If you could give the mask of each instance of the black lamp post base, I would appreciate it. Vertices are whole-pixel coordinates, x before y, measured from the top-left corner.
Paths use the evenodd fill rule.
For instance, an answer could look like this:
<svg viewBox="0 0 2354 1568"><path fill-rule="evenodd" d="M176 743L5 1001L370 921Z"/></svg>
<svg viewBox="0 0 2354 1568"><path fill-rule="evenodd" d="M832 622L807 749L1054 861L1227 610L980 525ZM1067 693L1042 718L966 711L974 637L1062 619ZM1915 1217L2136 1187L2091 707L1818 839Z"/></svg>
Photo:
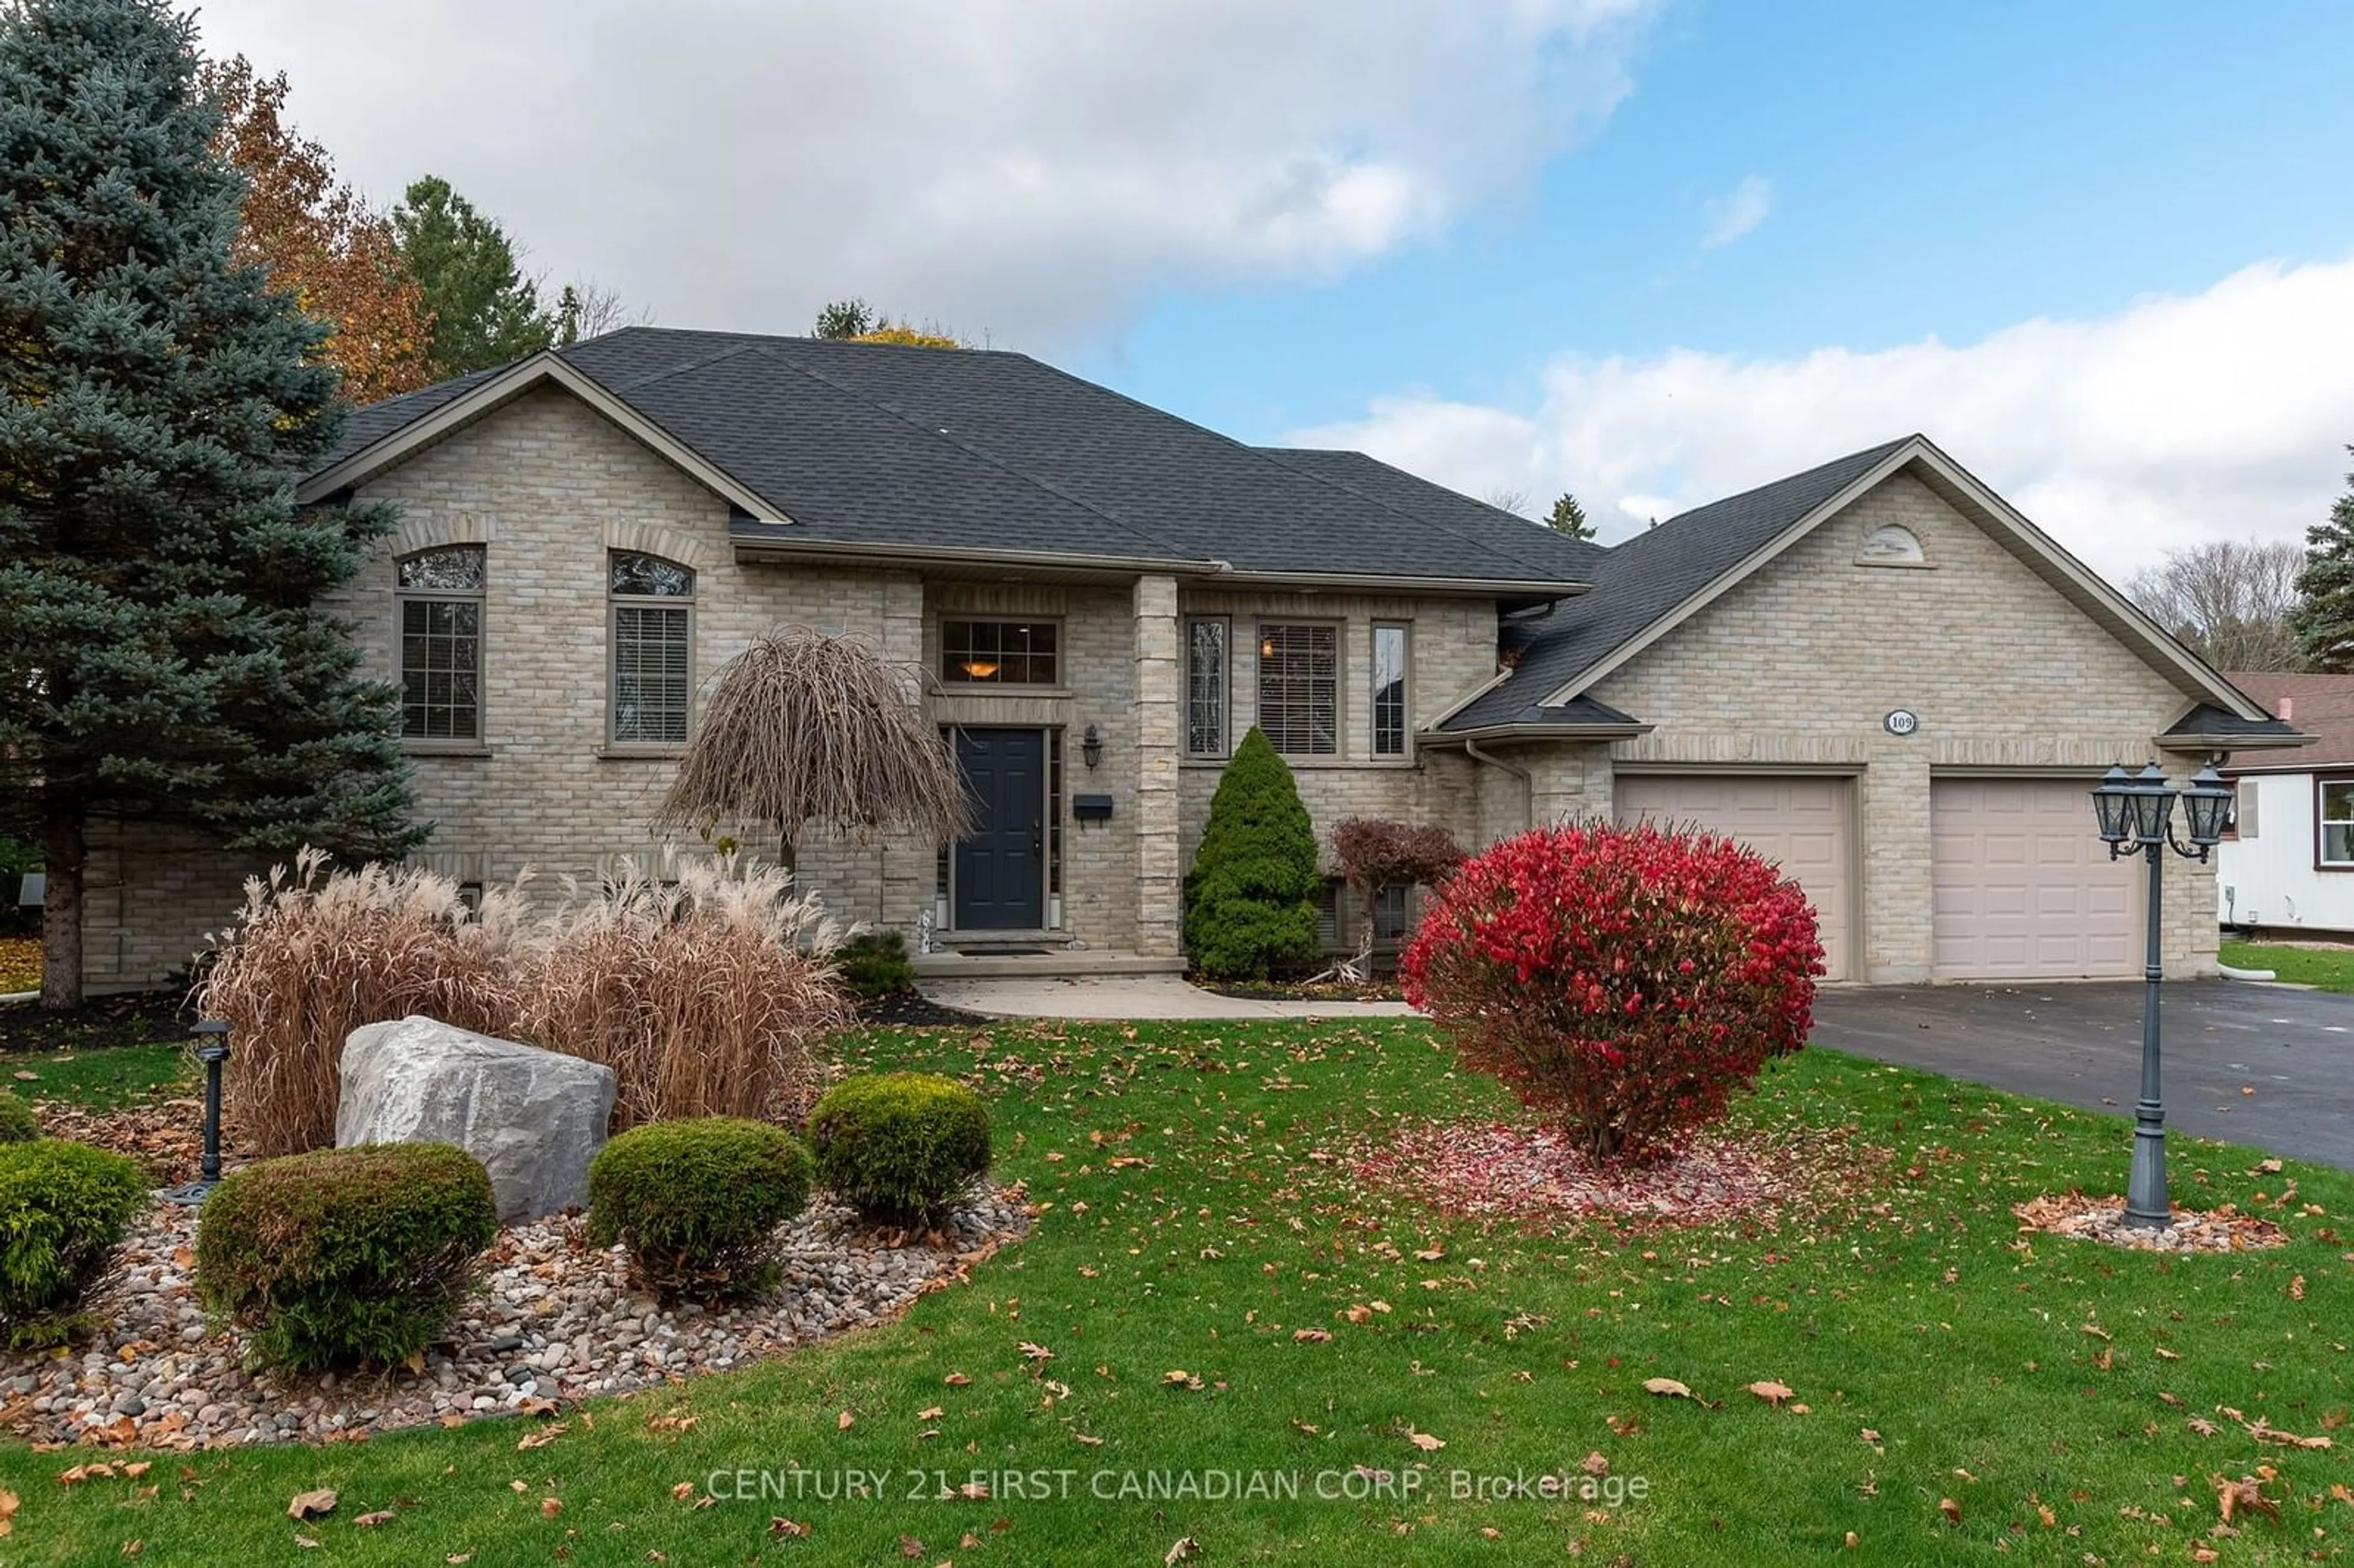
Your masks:
<svg viewBox="0 0 2354 1568"><path fill-rule="evenodd" d="M2141 1228L2162 1229L2173 1224L2168 1183L2162 1111L2147 1102L2137 1108L2137 1120L2125 1213L2126 1223Z"/></svg>
<svg viewBox="0 0 2354 1568"><path fill-rule="evenodd" d="M160 1191L156 1195L163 1201L190 1207L199 1206L218 1184L217 1180L200 1180Z"/></svg>

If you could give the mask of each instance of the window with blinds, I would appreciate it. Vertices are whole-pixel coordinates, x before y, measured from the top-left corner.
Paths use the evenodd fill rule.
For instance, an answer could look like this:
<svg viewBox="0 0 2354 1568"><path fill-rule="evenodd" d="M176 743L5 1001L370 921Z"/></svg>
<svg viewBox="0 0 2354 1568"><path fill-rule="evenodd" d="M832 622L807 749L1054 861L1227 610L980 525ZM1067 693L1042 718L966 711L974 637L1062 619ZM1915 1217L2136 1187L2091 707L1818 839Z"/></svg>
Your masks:
<svg viewBox="0 0 2354 1568"><path fill-rule="evenodd" d="M686 740L692 690L692 622L694 575L688 567L649 555L617 551L611 556L610 578L611 671L609 737L614 745L678 746Z"/></svg>
<svg viewBox="0 0 2354 1568"><path fill-rule="evenodd" d="M1258 726L1278 752L1291 755L1330 756L1338 754L1338 627L1327 624L1262 624L1259 630Z"/></svg>

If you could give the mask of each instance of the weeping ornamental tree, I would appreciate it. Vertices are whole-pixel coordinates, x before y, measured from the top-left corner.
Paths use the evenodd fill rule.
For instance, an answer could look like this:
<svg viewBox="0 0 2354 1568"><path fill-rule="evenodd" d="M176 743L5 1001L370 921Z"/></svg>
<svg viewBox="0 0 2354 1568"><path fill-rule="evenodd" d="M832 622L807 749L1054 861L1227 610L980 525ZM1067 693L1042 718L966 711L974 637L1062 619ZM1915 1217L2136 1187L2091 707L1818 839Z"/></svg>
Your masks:
<svg viewBox="0 0 2354 1568"><path fill-rule="evenodd" d="M896 831L938 842L971 831L970 807L957 761L939 730L926 722L892 666L862 642L781 626L758 638L724 666L657 816L661 823L709 832L724 821L776 824L789 866L799 841L811 827L858 836Z"/></svg>
<svg viewBox="0 0 2354 1568"><path fill-rule="evenodd" d="M219 116L199 90L193 26L158 0L19 0L0 11L0 833L41 842L49 876L43 1003L57 1008L79 1003L88 827L99 816L183 825L230 847L281 848L306 842L364 856L402 851L415 839L391 689L359 679L357 652L314 599L355 575L387 517L370 509L298 511L294 482L333 446L341 421L337 371L319 357L326 329L233 253L246 185L216 148Z"/></svg>

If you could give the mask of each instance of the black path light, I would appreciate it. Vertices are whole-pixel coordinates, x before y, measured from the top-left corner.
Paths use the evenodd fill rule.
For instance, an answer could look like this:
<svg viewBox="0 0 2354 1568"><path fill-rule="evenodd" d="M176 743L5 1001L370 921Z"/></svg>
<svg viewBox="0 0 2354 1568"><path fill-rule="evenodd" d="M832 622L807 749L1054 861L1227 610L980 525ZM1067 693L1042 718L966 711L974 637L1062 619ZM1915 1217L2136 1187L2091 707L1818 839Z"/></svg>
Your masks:
<svg viewBox="0 0 2354 1568"><path fill-rule="evenodd" d="M2112 860L2137 853L2147 860L2148 876L2142 1071L2126 1213L2128 1224L2160 1229L2171 1224L2165 1157L2164 1115L2160 1084L2161 894L2162 851L2168 848L2186 858L2204 863L2228 823L2232 792L2209 762L2179 790L2170 786L2154 760L2136 776L2115 765L2091 792L2101 838L2108 844ZM2178 795L2183 801L2188 844L2174 837L2171 816Z"/></svg>
<svg viewBox="0 0 2354 1568"><path fill-rule="evenodd" d="M191 1033L199 1042L195 1054L206 1071L206 1082L202 1161L198 1180L163 1192L167 1200L190 1206L199 1205L221 1180L220 1133L222 1066L229 1057L228 1037L231 1024L220 1019L204 1019L196 1023Z"/></svg>

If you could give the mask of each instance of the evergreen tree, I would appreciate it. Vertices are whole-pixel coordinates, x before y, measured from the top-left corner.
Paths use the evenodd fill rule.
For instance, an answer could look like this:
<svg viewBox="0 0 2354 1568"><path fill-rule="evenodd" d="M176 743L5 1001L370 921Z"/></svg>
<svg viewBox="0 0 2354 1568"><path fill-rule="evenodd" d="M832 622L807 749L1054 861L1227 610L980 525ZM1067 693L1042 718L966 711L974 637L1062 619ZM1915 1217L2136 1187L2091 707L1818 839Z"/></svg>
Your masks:
<svg viewBox="0 0 2354 1568"><path fill-rule="evenodd" d="M0 16L0 832L42 842L48 879L44 1005L79 1002L86 832L94 817L186 824L231 847L281 847L302 841L366 852L406 847L408 793L392 689L359 679L357 652L314 600L360 569L366 543L387 524L382 509L297 510L294 483L334 444L341 420L337 370L321 356L327 328L233 254L246 184L216 148L219 114L199 90L193 26L161 0L21 0Z"/></svg>
<svg viewBox="0 0 2354 1568"><path fill-rule="evenodd" d="M2296 584L2301 601L2288 617L2309 670L2332 673L2354 672L2354 474L2349 474L2349 492L2336 501L2327 520L2308 528L2306 562Z"/></svg>
<svg viewBox="0 0 2354 1568"><path fill-rule="evenodd" d="M535 282L521 275L513 242L501 227L437 175L412 182L391 215L402 263L422 290L432 318L430 355L437 378L447 378L504 363L552 346L559 325L554 314L540 308Z"/></svg>
<svg viewBox="0 0 2354 1568"><path fill-rule="evenodd" d="M1318 841L1290 769L1257 726L1249 730L1222 773L1186 884L1185 947L1196 968L1212 979L1266 978L1272 969L1307 963L1318 956L1318 896L1321 888Z"/></svg>
<svg viewBox="0 0 2354 1568"><path fill-rule="evenodd" d="M1590 541L1596 537L1596 530L1587 520L1585 511L1572 493L1564 492L1553 503L1548 518L1549 525L1555 531L1572 538Z"/></svg>
<svg viewBox="0 0 2354 1568"><path fill-rule="evenodd" d="M818 312L811 335L822 339L843 340L856 338L875 329L877 324L876 313L861 298L830 302Z"/></svg>

